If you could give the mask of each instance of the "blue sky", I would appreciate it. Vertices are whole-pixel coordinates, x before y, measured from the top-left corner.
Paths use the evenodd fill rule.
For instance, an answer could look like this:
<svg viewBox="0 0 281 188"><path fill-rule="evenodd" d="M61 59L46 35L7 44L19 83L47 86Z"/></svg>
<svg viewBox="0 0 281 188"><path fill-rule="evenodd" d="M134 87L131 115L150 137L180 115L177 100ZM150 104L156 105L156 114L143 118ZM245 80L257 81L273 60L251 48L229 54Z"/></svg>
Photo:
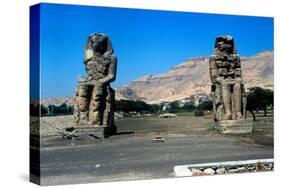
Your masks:
<svg viewBox="0 0 281 188"><path fill-rule="evenodd" d="M191 57L198 56L207 56L211 55L213 51L214 42L216 35L232 35L237 45L238 53L243 56L250 56L265 50L273 50L273 18L208 14L181 12L115 8L111 8L87 6L78 6L51 4L41 4L40 15L41 19L40 28L41 42L40 40L41 54L41 95L43 98L53 96L72 96L74 88L77 82L77 75L85 75L85 71L83 63L83 49L88 35L95 32L103 32L109 35L111 39L115 53L118 59L117 80L113 83L113 87L119 87L143 75L161 73Z"/></svg>

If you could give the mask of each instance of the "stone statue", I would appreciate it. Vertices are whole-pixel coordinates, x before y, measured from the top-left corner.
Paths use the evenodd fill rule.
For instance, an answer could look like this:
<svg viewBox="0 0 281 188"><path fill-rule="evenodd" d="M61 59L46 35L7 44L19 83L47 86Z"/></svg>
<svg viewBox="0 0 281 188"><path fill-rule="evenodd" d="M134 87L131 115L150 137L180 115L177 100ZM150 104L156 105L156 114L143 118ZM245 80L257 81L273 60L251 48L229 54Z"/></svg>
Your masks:
<svg viewBox="0 0 281 188"><path fill-rule="evenodd" d="M216 38L215 44L214 55L211 56L209 62L210 76L212 84L211 90L211 94L213 101L214 119L215 121L226 120L231 120L246 119L246 101L245 88L243 83L240 58L236 51L236 47L233 38L230 36L220 36Z"/></svg>
<svg viewBox="0 0 281 188"><path fill-rule="evenodd" d="M115 94L114 90L110 87L110 83L116 80L117 59L114 54L111 42L108 36L102 33L94 33L88 37L84 51L84 61L86 72L86 77L80 77L79 82L75 90L74 95L74 118L78 125L80 121L83 120L89 121L93 127L103 127L112 132L116 132L116 128L114 122L114 112Z"/></svg>

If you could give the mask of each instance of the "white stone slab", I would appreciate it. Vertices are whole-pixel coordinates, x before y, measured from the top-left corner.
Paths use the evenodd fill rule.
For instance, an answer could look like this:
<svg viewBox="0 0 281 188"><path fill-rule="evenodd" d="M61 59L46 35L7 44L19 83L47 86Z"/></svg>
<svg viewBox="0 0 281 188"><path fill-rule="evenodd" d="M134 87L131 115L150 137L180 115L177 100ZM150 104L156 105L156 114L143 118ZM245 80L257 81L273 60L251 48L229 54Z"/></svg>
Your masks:
<svg viewBox="0 0 281 188"><path fill-rule="evenodd" d="M192 176L192 174L191 170L187 167L189 165L182 165L180 166L175 166L174 169L174 176L177 177L185 177Z"/></svg>
<svg viewBox="0 0 281 188"><path fill-rule="evenodd" d="M192 176L191 168L200 168L219 167L229 167L236 166L253 165L258 163L258 162L266 164L268 163L272 163L275 161L272 159L253 159L255 160L250 160L232 161L223 162L205 163L195 164L187 165L183 165L175 166L174 169L174 176L177 177L185 177Z"/></svg>

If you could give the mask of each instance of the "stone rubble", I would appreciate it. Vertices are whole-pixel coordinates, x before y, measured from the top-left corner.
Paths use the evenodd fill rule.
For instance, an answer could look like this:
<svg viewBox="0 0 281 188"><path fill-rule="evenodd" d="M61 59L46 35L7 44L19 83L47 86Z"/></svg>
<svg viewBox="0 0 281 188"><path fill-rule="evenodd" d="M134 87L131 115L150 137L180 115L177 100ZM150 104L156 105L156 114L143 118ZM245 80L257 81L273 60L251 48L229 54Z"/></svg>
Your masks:
<svg viewBox="0 0 281 188"><path fill-rule="evenodd" d="M192 176L213 175L216 174L222 175L220 174L231 174L238 173L253 172L266 171L270 171L274 169L274 164L272 163L263 164L260 162L257 163L252 165L238 166L230 167L218 166L202 168L202 167L195 168L191 168Z"/></svg>
<svg viewBox="0 0 281 188"><path fill-rule="evenodd" d="M219 168L216 170L216 174L225 174L226 170L226 169L222 167L223 168Z"/></svg>
<svg viewBox="0 0 281 188"><path fill-rule="evenodd" d="M238 169L237 167L237 172L241 173L246 172L246 168L244 167L239 167Z"/></svg>
<svg viewBox="0 0 281 188"><path fill-rule="evenodd" d="M212 168L208 168L203 171L204 175L211 175L215 174L215 172Z"/></svg>
<svg viewBox="0 0 281 188"><path fill-rule="evenodd" d="M192 170L192 176L198 176L203 175L203 173L200 169L196 169L192 168L191 172Z"/></svg>

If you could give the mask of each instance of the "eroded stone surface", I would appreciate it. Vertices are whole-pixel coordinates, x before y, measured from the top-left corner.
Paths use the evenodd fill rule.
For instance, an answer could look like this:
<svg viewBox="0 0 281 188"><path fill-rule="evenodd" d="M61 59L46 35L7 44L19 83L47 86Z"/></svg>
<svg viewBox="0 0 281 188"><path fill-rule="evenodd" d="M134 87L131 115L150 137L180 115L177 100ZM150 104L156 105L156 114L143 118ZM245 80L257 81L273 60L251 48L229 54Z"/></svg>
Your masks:
<svg viewBox="0 0 281 188"><path fill-rule="evenodd" d="M242 78L242 71L241 66L240 57L237 53L235 44L234 39L230 36L220 36L216 38L215 46L214 55L210 57L209 62L210 76L212 84L211 95L212 95L214 112L214 117L215 121L226 120L233 120L245 118L246 102L246 98L244 84Z"/></svg>
<svg viewBox="0 0 281 188"><path fill-rule="evenodd" d="M84 61L86 72L86 77L80 77L76 88L74 94L74 119L78 125L82 120L89 122L93 126L97 128L100 127L104 128L106 134L110 135L116 133L116 128L114 122L114 111L115 93L113 89L111 88L110 83L114 81L116 77L116 73L117 59L114 54L111 42L108 36L102 33L94 33L88 37L84 52Z"/></svg>
<svg viewBox="0 0 281 188"><path fill-rule="evenodd" d="M241 65L240 56L237 54L236 47L234 40L231 36L217 36L215 43L214 55L211 56L209 60L209 66L210 78L212 83L211 90L211 95L213 102L214 120L216 123L216 128L222 133L252 133L252 124L245 120L246 118L246 107L247 101L244 83L242 77L242 69ZM247 122L239 122L239 120L244 120Z"/></svg>
<svg viewBox="0 0 281 188"><path fill-rule="evenodd" d="M251 133L253 129L253 121L251 120L244 119L240 119L238 120L224 120L216 122L215 125L216 128L219 132L227 134L242 134Z"/></svg>

